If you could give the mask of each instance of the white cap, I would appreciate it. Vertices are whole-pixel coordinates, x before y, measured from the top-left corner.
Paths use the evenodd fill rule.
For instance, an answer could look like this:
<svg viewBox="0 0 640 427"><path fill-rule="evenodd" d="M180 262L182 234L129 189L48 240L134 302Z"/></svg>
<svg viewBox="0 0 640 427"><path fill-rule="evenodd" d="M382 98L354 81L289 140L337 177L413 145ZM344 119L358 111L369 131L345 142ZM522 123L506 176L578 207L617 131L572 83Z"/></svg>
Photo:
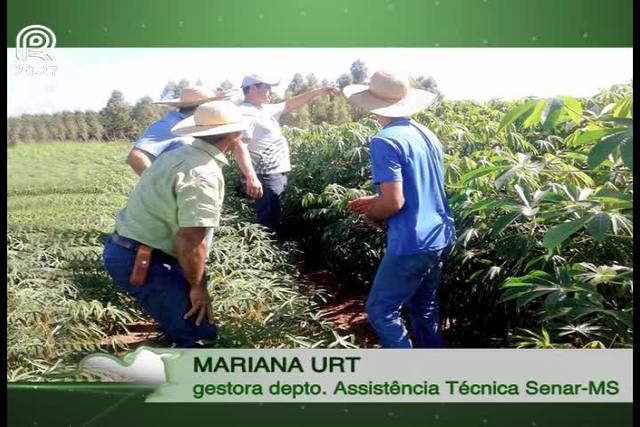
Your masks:
<svg viewBox="0 0 640 427"><path fill-rule="evenodd" d="M273 86L280 84L280 80L274 79L276 78L269 79L257 74L249 74L243 78L241 86L242 88L261 83Z"/></svg>

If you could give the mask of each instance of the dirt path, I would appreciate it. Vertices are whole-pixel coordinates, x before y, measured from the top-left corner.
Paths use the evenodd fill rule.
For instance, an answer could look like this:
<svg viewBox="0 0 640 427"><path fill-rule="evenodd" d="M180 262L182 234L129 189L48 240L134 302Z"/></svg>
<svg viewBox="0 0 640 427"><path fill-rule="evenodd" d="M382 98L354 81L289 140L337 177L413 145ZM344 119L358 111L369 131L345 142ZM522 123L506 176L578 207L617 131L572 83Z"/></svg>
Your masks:
<svg viewBox="0 0 640 427"><path fill-rule="evenodd" d="M310 289L318 289L324 291L327 300L321 307L322 311L326 313L326 319L333 323L337 329L344 331L344 335L354 334L357 345L364 348L377 346L377 339L368 322L365 308L366 292L348 286L327 270L310 268L299 264L300 275L299 279L302 285Z"/></svg>

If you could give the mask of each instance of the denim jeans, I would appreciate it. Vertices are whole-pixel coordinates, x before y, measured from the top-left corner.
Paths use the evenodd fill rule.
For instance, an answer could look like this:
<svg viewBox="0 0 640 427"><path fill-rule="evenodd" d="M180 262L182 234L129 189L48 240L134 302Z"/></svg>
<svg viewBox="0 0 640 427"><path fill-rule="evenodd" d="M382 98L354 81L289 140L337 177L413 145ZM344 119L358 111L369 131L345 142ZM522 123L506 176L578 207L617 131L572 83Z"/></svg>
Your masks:
<svg viewBox="0 0 640 427"><path fill-rule="evenodd" d="M369 321L379 338L384 348L439 348L443 346L440 331L440 319L438 307L437 290L441 277L443 263L450 251L450 247L440 250L400 256L387 254L383 257L373 283L366 305ZM403 304L407 307L412 333L410 338L399 311Z"/></svg>
<svg viewBox="0 0 640 427"><path fill-rule="evenodd" d="M190 286L183 275L177 259L158 251L153 251L149 270L146 282L140 286L132 286L129 281L136 254L134 250L125 248L113 242L111 236L106 240L103 256L105 268L115 283L124 291L134 297L143 310L157 321L161 330L177 347L186 348L196 347L196 341L203 339L215 339L217 335L217 329L215 325L209 324L207 319L203 320L198 328L195 324L195 315L185 320L183 317L190 307L189 290ZM137 243L130 239L125 239L130 242Z"/></svg>
<svg viewBox="0 0 640 427"><path fill-rule="evenodd" d="M282 215L282 195L287 185L287 178L286 174L266 174L268 175L257 175L263 187L263 195L260 199L256 200L255 206L256 212L257 222L266 227L271 231L277 233L280 231Z"/></svg>

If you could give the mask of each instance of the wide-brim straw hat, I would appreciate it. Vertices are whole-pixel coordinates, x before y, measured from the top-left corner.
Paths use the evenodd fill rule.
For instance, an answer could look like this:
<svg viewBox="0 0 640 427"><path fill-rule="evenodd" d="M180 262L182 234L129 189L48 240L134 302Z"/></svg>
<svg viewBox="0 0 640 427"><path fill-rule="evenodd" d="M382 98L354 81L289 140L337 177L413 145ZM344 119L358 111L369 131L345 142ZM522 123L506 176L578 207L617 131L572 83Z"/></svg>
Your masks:
<svg viewBox="0 0 640 427"><path fill-rule="evenodd" d="M249 123L247 117L243 116L240 108L232 102L227 100L207 102L197 107L193 115L177 123L171 130L175 135L197 137L223 134L241 131L245 130Z"/></svg>
<svg viewBox="0 0 640 427"><path fill-rule="evenodd" d="M433 105L437 99L437 95L424 90L411 88L408 76L381 70L373 74L368 85L362 84L349 85L343 88L343 92L349 102L366 111L386 117L403 117L412 115Z"/></svg>
<svg viewBox="0 0 640 427"><path fill-rule="evenodd" d="M228 99L233 95L232 91L213 91L212 89L202 86L193 86L181 90L180 97L175 99L163 100L155 102L157 104L162 104L177 107L188 107L197 106L213 100L223 100Z"/></svg>

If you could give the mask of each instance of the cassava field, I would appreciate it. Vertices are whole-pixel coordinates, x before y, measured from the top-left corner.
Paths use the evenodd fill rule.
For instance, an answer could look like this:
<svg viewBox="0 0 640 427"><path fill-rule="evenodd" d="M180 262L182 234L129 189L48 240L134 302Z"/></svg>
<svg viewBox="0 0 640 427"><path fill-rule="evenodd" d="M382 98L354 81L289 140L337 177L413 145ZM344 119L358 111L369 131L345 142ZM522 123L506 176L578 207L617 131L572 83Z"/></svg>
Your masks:
<svg viewBox="0 0 640 427"><path fill-rule="evenodd" d="M445 335L449 347L611 348L632 346L633 240L632 87L618 86L588 99L561 98L488 103L446 102L414 118L439 135L445 152L446 187L455 217L459 241L447 263L439 294ZM21 143L8 148L7 315L8 381L27 381L91 379L75 372L78 361L90 352L121 353L131 347L131 327L150 320L111 283L101 264L102 245L137 178L124 162L130 144L98 142ZM252 222L251 202L241 195L236 165L226 167L227 193L223 218L208 265L208 281L220 334L216 347L354 347L372 344L352 330L338 328L325 312L326 286L301 275L300 268L330 271L342 290L358 290L364 297L384 249L384 232L372 230L345 209L347 201L371 191L367 138L377 130L375 121L366 118L356 123L285 129L292 146L292 170L285 202L286 219L285 242L277 242Z"/></svg>

